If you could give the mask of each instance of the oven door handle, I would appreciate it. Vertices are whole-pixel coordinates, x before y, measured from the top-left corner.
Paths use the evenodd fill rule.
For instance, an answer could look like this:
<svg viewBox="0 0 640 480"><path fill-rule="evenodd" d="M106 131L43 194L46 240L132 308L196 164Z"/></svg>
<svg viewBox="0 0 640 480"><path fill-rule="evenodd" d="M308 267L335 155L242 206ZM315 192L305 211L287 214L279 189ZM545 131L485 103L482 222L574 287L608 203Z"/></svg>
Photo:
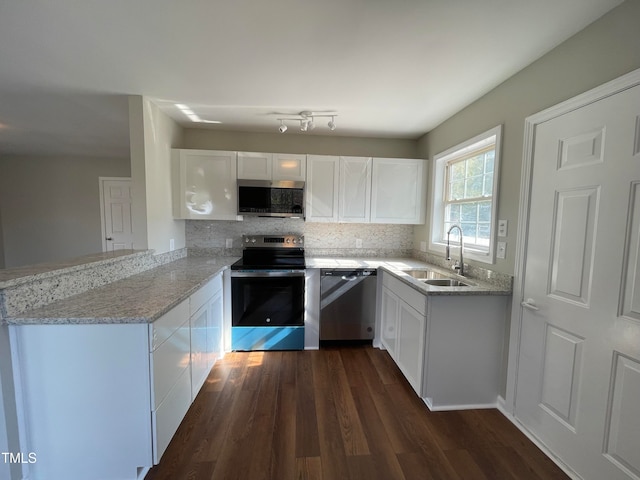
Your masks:
<svg viewBox="0 0 640 480"><path fill-rule="evenodd" d="M259 270L245 271L233 270L230 275L233 277L242 277L246 278L251 277L305 277L305 270Z"/></svg>

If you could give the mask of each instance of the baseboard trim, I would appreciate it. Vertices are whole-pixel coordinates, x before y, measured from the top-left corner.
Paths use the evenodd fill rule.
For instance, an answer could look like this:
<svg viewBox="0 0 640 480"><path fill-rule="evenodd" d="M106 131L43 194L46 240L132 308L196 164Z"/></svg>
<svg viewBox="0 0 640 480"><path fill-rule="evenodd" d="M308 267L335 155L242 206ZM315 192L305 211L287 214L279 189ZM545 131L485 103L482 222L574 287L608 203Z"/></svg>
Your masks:
<svg viewBox="0 0 640 480"><path fill-rule="evenodd" d="M553 462L568 476L573 480L585 480L579 475L559 458L541 441L523 425L510 413L507 410L504 401L499 401L497 407L498 410L513 424Z"/></svg>

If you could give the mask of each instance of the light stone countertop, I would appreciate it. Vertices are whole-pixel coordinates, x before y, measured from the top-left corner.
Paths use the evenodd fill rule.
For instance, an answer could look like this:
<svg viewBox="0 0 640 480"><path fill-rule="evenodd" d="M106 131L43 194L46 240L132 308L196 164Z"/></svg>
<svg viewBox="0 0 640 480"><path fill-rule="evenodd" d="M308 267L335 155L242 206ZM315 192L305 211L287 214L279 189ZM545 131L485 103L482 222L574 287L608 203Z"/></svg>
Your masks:
<svg viewBox="0 0 640 480"><path fill-rule="evenodd" d="M109 324L150 323L187 298L217 273L229 267L239 257L186 257L86 292L63 299L39 308L19 313L4 319L4 323L11 325L63 324ZM502 285L455 275L452 271L411 258L374 258L306 257L306 268L382 268L416 290L426 295L511 295L511 285ZM468 283L469 287L443 287L428 285L404 272L418 269L435 271Z"/></svg>
<svg viewBox="0 0 640 480"><path fill-rule="evenodd" d="M217 273L225 269L239 258L227 257L208 258L186 257L106 285L50 304L36 309L19 313L4 319L5 324L12 325L59 324L109 324L150 323L187 298Z"/></svg>
<svg viewBox="0 0 640 480"><path fill-rule="evenodd" d="M381 268L390 273L414 289L425 295L511 295L512 291L511 280L490 282L474 278L464 277L456 274L450 270L418 260L409 258L328 258L316 257L306 259L307 268L327 269L332 268ZM461 287L438 286L430 285L404 272L409 270L425 270L437 272L453 279L459 280L469 285Z"/></svg>

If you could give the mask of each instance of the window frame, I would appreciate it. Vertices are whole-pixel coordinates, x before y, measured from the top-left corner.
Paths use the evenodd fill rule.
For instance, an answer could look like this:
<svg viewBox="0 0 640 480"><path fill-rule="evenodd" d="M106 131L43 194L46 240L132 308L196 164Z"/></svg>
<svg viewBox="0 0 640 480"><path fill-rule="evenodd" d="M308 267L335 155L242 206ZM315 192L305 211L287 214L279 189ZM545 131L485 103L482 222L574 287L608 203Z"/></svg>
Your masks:
<svg viewBox="0 0 640 480"><path fill-rule="evenodd" d="M469 159L472 153L477 153L494 143L495 148L491 202L491 210L489 246L484 248L474 245L465 244L464 254L465 258L484 263L495 264L495 257L498 219L497 218L499 186L502 130L502 124L493 128L435 155L433 159L431 221L431 226L429 238L429 250L445 255L446 241L442 239L447 235L444 229L446 204L451 203L447 201L448 183L447 165L453 162ZM470 200L479 201L487 197L478 197ZM451 245L460 245L457 241ZM495 136L495 142L490 141ZM454 248L453 255L457 254Z"/></svg>

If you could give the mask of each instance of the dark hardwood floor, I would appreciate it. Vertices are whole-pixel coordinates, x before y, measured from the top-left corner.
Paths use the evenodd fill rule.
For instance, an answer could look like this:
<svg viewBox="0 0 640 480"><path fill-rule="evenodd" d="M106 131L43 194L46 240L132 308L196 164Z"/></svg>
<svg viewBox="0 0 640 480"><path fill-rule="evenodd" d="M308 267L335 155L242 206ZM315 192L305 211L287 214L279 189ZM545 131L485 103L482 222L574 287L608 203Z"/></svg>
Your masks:
<svg viewBox="0 0 640 480"><path fill-rule="evenodd" d="M236 352L228 354L215 366L160 462L147 476L147 480L241 479L246 480L273 479L353 480L428 479L567 479L566 475L497 410L473 410L449 412L431 412L415 394L386 352L370 347L334 347L313 351L287 352Z"/></svg>

